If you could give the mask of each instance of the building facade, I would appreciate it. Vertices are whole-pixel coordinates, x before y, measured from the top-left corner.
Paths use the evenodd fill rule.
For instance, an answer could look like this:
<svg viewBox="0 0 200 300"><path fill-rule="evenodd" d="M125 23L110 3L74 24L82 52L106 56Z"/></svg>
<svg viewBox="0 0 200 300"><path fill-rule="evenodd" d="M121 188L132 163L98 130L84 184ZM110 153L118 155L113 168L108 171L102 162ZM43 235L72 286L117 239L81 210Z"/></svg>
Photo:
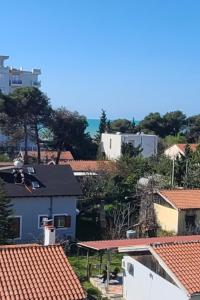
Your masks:
<svg viewBox="0 0 200 300"><path fill-rule="evenodd" d="M11 234L10 238L16 243L37 242L43 240L44 232L44 218L47 218L52 225L56 228L56 236L57 240L74 239L76 230L77 198L81 193L80 187L70 167L57 165L56 166L42 165L29 166L29 165L19 169L12 167L0 170L0 177L3 181L6 192L11 201L12 207L12 214L10 218Z"/></svg>
<svg viewBox="0 0 200 300"><path fill-rule="evenodd" d="M151 135L140 133L142 134L128 134L118 133L114 134L110 133L103 133L101 136L101 152L109 159L113 159L113 160L117 159L121 156L122 152L122 145L125 144L131 144L135 147L136 147L140 146L142 150L141 154L145 157L149 157L157 154L158 137L155 135Z"/></svg>
<svg viewBox="0 0 200 300"><path fill-rule="evenodd" d="M41 73L41 69L33 69L30 71L26 71L21 68L19 69L7 66L4 65L4 61L8 59L10 57L8 56L2 56L1 54L0 59L0 90L3 94L7 94L12 93L15 89L23 87L38 87L38 89L41 85L40 80L39 82L38 77Z"/></svg>

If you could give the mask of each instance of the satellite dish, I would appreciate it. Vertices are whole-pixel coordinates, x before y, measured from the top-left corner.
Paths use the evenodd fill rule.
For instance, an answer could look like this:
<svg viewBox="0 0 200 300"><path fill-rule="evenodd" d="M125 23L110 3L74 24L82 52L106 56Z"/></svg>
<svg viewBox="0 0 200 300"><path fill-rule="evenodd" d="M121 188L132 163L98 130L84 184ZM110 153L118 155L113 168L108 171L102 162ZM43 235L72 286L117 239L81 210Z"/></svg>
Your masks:
<svg viewBox="0 0 200 300"><path fill-rule="evenodd" d="M14 160L14 167L18 169L21 169L23 167L24 163L22 159L18 158Z"/></svg>

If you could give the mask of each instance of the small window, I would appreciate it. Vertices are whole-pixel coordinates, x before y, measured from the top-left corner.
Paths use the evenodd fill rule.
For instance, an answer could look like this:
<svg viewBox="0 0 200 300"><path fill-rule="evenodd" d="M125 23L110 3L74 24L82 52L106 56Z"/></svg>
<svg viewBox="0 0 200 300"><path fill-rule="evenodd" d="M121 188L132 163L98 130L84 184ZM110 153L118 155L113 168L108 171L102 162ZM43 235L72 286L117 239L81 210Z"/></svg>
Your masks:
<svg viewBox="0 0 200 300"><path fill-rule="evenodd" d="M35 181L32 181L32 187L33 189L37 189L41 187L40 186L39 182Z"/></svg>
<svg viewBox="0 0 200 300"><path fill-rule="evenodd" d="M20 239L21 235L20 233L21 223L21 217L11 217L9 220L9 238L14 239Z"/></svg>
<svg viewBox="0 0 200 300"><path fill-rule="evenodd" d="M189 229L190 229L194 228L196 224L195 223L196 216L194 215L187 215L185 216L185 220L186 228Z"/></svg>
<svg viewBox="0 0 200 300"><path fill-rule="evenodd" d="M46 215L40 215L38 218L38 226L39 228L43 228L43 219L48 218L48 216Z"/></svg>
<svg viewBox="0 0 200 300"><path fill-rule="evenodd" d="M56 215L58 216L54 216L54 226L57 228L66 228L71 227L71 216L63 215Z"/></svg>
<svg viewBox="0 0 200 300"><path fill-rule="evenodd" d="M112 147L112 139L110 139L110 150Z"/></svg>
<svg viewBox="0 0 200 300"><path fill-rule="evenodd" d="M29 174L35 174L35 169L31 166L32 167L27 167L27 170Z"/></svg>
<svg viewBox="0 0 200 300"><path fill-rule="evenodd" d="M127 269L128 273L132 276L134 276L134 268L133 264L129 263L127 263Z"/></svg>

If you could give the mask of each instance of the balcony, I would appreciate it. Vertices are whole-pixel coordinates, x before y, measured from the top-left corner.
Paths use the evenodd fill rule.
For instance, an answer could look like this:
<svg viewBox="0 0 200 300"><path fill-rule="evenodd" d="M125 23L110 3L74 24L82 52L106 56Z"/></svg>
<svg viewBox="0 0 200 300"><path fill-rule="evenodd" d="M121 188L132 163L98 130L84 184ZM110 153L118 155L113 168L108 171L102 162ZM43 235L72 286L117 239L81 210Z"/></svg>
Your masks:
<svg viewBox="0 0 200 300"><path fill-rule="evenodd" d="M10 80L9 83L10 86L21 86L22 84L22 80Z"/></svg>
<svg viewBox="0 0 200 300"><path fill-rule="evenodd" d="M32 84L32 86L36 87L40 87L41 85L41 81L33 81Z"/></svg>

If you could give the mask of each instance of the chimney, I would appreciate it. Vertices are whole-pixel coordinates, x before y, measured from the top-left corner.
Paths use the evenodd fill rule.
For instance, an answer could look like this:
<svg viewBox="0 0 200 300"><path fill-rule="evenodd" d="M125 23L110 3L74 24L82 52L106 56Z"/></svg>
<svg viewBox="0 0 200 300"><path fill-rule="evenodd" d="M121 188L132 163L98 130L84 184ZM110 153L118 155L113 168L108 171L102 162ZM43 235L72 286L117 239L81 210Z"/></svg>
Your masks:
<svg viewBox="0 0 200 300"><path fill-rule="evenodd" d="M52 219L43 218L45 219L43 219L44 229L44 246L54 245L55 243L55 228L54 226L49 224L49 222L52 222Z"/></svg>

